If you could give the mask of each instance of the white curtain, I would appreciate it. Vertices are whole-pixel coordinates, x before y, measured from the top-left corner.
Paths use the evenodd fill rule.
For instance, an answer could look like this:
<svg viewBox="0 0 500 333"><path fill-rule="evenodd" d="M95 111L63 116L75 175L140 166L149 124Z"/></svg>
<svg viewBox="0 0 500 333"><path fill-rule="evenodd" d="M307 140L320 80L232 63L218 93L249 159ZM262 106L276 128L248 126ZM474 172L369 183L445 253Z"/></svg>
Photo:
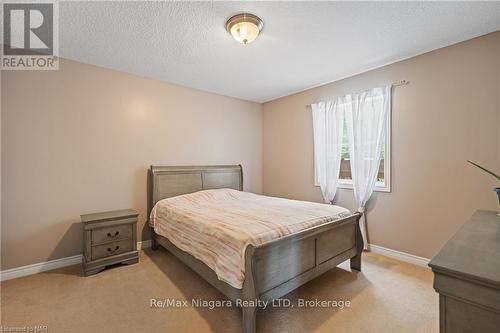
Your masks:
<svg viewBox="0 0 500 333"><path fill-rule="evenodd" d="M314 155L315 183L320 186L324 199L326 203L331 203L334 199L337 187L341 158L342 138L344 122L344 105L338 101L327 101L311 105L312 111L314 146Z"/></svg>
<svg viewBox="0 0 500 333"><path fill-rule="evenodd" d="M354 94L345 96L348 107L346 109L345 116L349 143L351 171L355 198L358 206L358 211L364 213L360 221L360 226L366 250L368 244L366 234L365 206L373 192L377 179L380 162L382 146L385 140L387 123L391 105L391 86L381 88L377 88L358 94Z"/></svg>

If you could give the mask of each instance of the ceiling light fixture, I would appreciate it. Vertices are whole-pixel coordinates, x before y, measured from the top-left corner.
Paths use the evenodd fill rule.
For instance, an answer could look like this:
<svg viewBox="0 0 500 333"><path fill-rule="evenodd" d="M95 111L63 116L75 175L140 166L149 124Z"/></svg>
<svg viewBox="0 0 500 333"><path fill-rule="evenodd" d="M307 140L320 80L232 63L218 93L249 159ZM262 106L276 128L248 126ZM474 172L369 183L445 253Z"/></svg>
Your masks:
<svg viewBox="0 0 500 333"><path fill-rule="evenodd" d="M248 13L243 13L232 16L227 22L226 25L226 29L233 37L237 41L241 43L246 44L250 43L256 39L259 34L262 30L263 26L263 22L260 18L255 15Z"/></svg>

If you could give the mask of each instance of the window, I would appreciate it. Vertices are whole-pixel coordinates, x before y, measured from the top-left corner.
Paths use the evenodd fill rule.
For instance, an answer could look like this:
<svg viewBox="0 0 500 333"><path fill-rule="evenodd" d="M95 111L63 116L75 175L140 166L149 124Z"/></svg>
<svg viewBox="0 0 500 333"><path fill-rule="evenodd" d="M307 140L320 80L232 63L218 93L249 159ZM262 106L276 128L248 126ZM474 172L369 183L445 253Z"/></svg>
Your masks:
<svg viewBox="0 0 500 333"><path fill-rule="evenodd" d="M374 191L391 192L390 179L390 158L391 118L390 112L389 111L388 116L385 141L382 147L381 158L377 180ZM346 121L344 118L344 130L342 139L341 166L340 167L338 188L353 189L352 184L349 147Z"/></svg>
<svg viewBox="0 0 500 333"><path fill-rule="evenodd" d="M388 117L385 142L382 147L380 164L377 181L374 191L385 192L391 192L391 173L390 175L391 157L390 145L391 141L391 111L388 112ZM352 189L353 187L351 175L350 154L349 149L347 129L346 119L344 117L344 130L342 138L341 165L340 167L338 188L348 189ZM315 186L319 186L319 183L315 180Z"/></svg>

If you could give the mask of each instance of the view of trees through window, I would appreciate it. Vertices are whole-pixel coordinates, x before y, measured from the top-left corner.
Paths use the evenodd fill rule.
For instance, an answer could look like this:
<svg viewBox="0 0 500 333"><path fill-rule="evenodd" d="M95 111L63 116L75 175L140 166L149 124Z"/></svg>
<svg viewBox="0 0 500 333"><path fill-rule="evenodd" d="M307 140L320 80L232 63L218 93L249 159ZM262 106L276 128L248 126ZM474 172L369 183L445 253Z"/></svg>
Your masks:
<svg viewBox="0 0 500 333"><path fill-rule="evenodd" d="M344 121L344 127L342 140L341 163L339 179L350 180L352 179L351 172L350 159L350 155L348 141L347 126L345 118ZM377 181L384 182L384 172L385 150L385 144L383 144L381 152L381 160L379 168L378 176L377 177Z"/></svg>

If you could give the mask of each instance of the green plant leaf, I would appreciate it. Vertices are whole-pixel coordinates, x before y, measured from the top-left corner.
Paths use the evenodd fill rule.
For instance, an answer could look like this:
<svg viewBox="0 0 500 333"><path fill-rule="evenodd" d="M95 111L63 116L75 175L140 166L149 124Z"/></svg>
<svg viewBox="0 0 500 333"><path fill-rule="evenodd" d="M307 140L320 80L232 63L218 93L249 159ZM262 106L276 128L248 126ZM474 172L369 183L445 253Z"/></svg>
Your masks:
<svg viewBox="0 0 500 333"><path fill-rule="evenodd" d="M473 165L484 171L489 174L495 177L496 177L497 180L500 180L500 176L477 164L469 160L466 161Z"/></svg>

